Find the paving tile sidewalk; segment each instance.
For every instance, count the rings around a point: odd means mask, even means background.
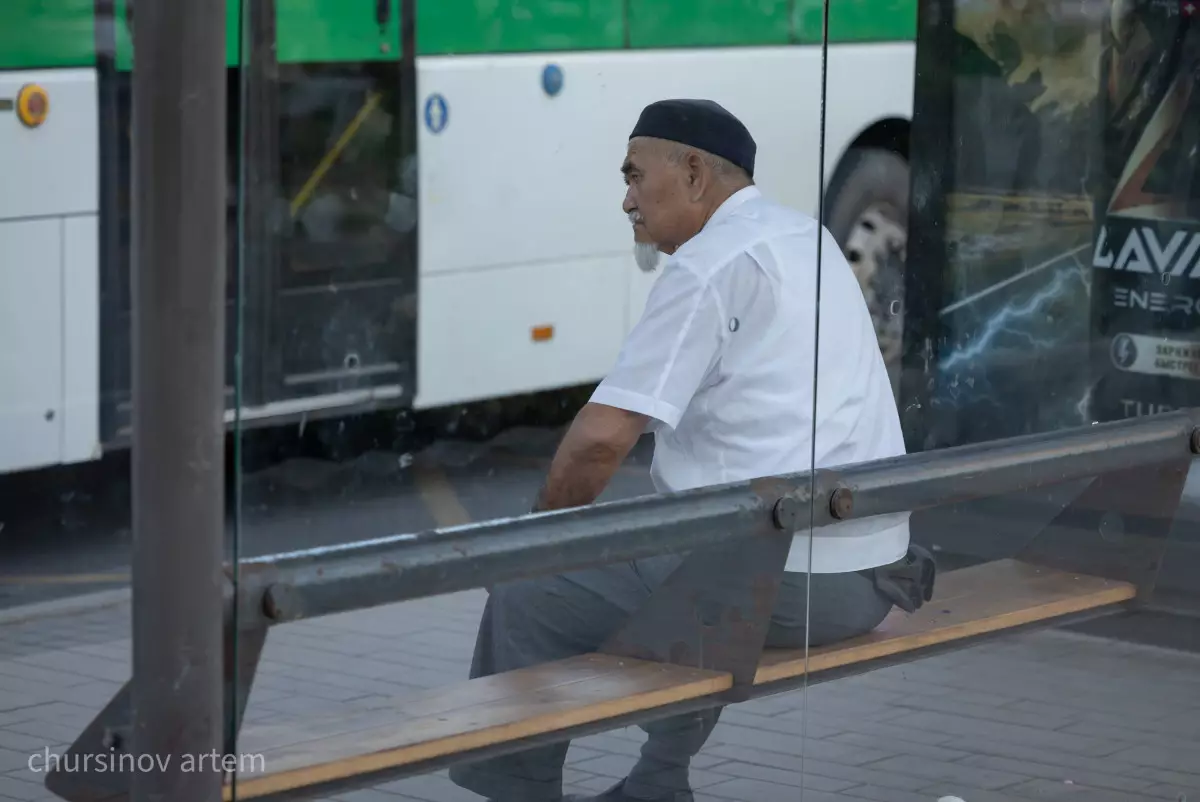
[[[812,687],[730,708],[694,765],[693,782],[701,802],[933,802],[947,794],[972,802],[1134,802],[1200,800],[1200,657],[1052,631],[1015,636],[951,654]],[[472,591],[292,624],[273,630],[247,712],[248,721],[283,720],[303,714],[373,707],[386,697],[464,679],[484,595]],[[62,750],[129,676],[129,607],[121,606],[0,626],[0,800],[53,800],[29,766],[30,756]],[[567,780],[572,791],[600,791],[625,775],[644,737],[636,726],[577,740],[570,751]],[[481,802],[478,797],[454,787],[441,772],[324,798],[344,802]]]

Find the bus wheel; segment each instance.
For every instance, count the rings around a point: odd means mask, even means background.
[[[828,228],[843,251],[863,291],[894,391],[898,393],[903,326],[904,267],[906,262],[909,167],[904,159],[892,151],[873,148],[851,149],[840,167],[830,194],[826,219]]]

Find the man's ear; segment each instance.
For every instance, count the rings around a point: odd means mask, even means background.
[[[687,181],[690,199],[695,202],[701,197],[706,189],[707,177],[703,160],[697,152],[693,151],[686,156]]]

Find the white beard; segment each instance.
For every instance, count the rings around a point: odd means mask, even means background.
[[[657,268],[661,259],[661,253],[655,244],[635,242],[634,247],[634,252],[635,260],[639,269],[646,273],[654,272]]]

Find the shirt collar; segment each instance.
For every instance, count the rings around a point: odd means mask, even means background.
[[[738,208],[748,201],[761,197],[761,193],[757,186],[750,185],[734,193],[721,204],[711,217],[706,226],[716,224],[733,213]]]

